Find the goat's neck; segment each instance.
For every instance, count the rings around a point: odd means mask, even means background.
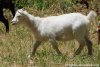
[[[39,24],[38,25],[39,22],[35,20],[37,19],[33,16],[29,14],[27,14],[25,18],[25,22],[30,29],[35,33],[33,34],[37,34],[37,28]]]

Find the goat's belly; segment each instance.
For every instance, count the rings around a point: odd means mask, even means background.
[[[47,41],[48,39],[48,37],[44,36],[39,36],[35,37],[37,39],[35,40],[43,41]]]
[[[67,41],[75,39],[74,38],[73,34],[65,34],[63,35],[58,36],[57,35],[56,40],[61,41]]]
[[[70,28],[65,28],[65,29],[60,31],[56,33],[56,40],[61,41],[66,41],[73,40],[74,39],[74,35],[72,29]]]

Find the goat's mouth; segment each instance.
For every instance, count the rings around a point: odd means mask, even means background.
[[[16,25],[18,23],[14,22],[13,21],[12,25]]]

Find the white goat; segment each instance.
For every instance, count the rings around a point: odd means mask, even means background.
[[[88,54],[91,55],[92,55],[92,43],[89,39],[88,34],[89,34],[88,32],[88,28],[87,28],[91,20],[96,17],[96,13],[94,11],[90,11],[90,13],[86,16],[82,14],[78,13],[73,13],[65,14],[58,16],[52,16],[43,18],[37,17],[35,17],[27,12],[26,10],[20,9],[16,12],[15,16],[12,21],[13,23],[14,24],[18,22],[26,24],[33,32],[33,33],[35,37],[36,41],[33,48],[32,55],[31,55],[32,57],[35,53],[37,48],[38,48],[42,41],[47,41],[48,39],[51,43],[53,47],[56,51],[58,54],[62,54],[61,53],[58,48],[56,41],[67,41],[75,39],[79,42],[80,45],[78,49],[76,50],[75,55],[76,55],[80,54],[82,49],[83,49],[83,48],[86,43],[88,50]]]

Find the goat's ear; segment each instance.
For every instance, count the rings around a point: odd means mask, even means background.
[[[25,11],[25,8],[22,8],[23,11]]]
[[[97,7],[96,12],[99,16],[100,14],[100,9],[98,8]]]

